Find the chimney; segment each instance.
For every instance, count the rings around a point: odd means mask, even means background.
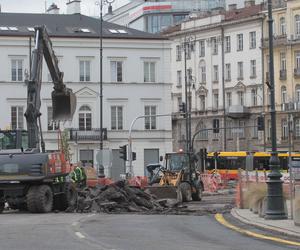
[[[69,2],[67,2],[67,14],[80,14],[81,12],[80,3],[82,2],[79,0],[69,0]]]
[[[55,3],[52,3],[48,9],[46,11],[47,14],[59,14],[59,9]]]
[[[231,11],[238,9],[237,8],[237,4],[229,4],[228,6],[228,10]]]
[[[245,7],[250,7],[255,5],[255,0],[246,0],[244,3]]]

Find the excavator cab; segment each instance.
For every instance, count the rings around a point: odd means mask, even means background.
[[[53,120],[57,121],[60,120],[71,120],[75,111],[76,107],[76,97],[72,90],[68,88],[67,88],[63,91],[54,90],[52,93],[52,98],[53,116]]]

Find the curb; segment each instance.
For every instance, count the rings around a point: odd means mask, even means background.
[[[268,230],[273,231],[279,233],[283,235],[295,237],[300,237],[300,234],[297,232],[285,228],[277,227],[272,225],[268,225],[264,223],[250,221],[249,219],[240,215],[234,207],[231,211],[231,215],[235,218],[246,224],[247,224],[258,227],[259,228]]]

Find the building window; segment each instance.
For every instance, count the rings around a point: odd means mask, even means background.
[[[268,126],[268,132],[267,130],[268,133],[268,137],[267,135],[269,141],[271,138],[272,131],[271,120],[269,119],[267,123],[268,124],[267,128]]]
[[[144,82],[155,82],[155,62],[144,62]]]
[[[286,35],[286,24],[285,19],[286,18],[282,17],[280,19],[280,35]]]
[[[281,52],[280,55],[280,70],[286,70],[286,53],[285,52]]]
[[[203,60],[201,60],[199,64],[200,79],[200,83],[204,84],[205,82],[206,84],[206,68],[205,61]]]
[[[227,106],[228,107],[232,106],[232,93],[231,92],[227,92],[226,94]]]
[[[181,45],[177,45],[176,48],[176,59],[177,61],[181,61],[182,57],[182,49]]]
[[[199,43],[199,55],[200,57],[204,57],[205,55],[205,40],[200,40]]]
[[[80,107],[79,112],[79,130],[91,130],[92,128],[92,113],[90,107],[86,106],[88,105],[84,105]]]
[[[212,49],[212,53],[213,55],[217,55],[218,53],[218,49],[217,38],[216,37],[212,37],[211,39]]]
[[[238,78],[239,80],[243,79],[243,62],[238,62]]]
[[[227,63],[229,64],[225,64],[225,80],[230,81],[231,79],[231,64]]]
[[[218,93],[214,93],[213,96],[213,109],[216,109],[214,110],[218,109],[219,103],[219,97]]]
[[[243,49],[243,34],[238,34],[237,37],[237,51],[242,51]]]
[[[237,92],[238,96],[238,104],[242,106],[244,105],[244,92],[243,91],[239,91]]]
[[[148,130],[152,130],[156,129],[156,106],[145,106],[145,116],[149,116],[147,117],[145,117],[145,129]]]
[[[240,119],[239,124],[239,136],[240,138],[244,138],[245,136],[245,121],[241,121]]]
[[[295,125],[294,129],[295,131],[295,135],[296,139],[300,139],[300,118],[296,118],[295,120],[294,118]]]
[[[17,59],[12,59],[11,62],[11,77],[12,81],[23,81],[23,60]]]
[[[300,103],[300,85],[296,85],[296,99],[297,103]]]
[[[225,39],[225,52],[228,53],[231,51],[231,37],[230,36],[226,36]]]
[[[59,128],[59,122],[55,121],[53,121],[53,108],[52,106],[48,106],[47,108],[48,120],[48,131],[58,130]]]
[[[250,47],[249,45],[250,49],[255,49],[256,47],[256,32],[254,31],[249,33],[250,41],[249,40],[250,43]]]
[[[200,110],[203,111],[206,109],[206,104],[205,95],[200,95]]]
[[[121,61],[112,61],[110,62],[111,66],[111,82],[122,82],[123,80],[123,62]]]
[[[180,111],[180,106],[182,103],[182,97],[178,97],[177,100],[178,106],[177,104],[178,110],[179,113]]]
[[[186,74],[187,74],[186,78],[187,76],[187,80],[188,86],[192,86],[191,85],[193,79],[192,74],[192,68],[188,68]]]
[[[252,89],[251,92],[252,107],[253,106],[257,106],[257,90],[256,89]]]
[[[296,15],[295,18],[295,32],[296,36],[299,36],[300,34],[300,15]]]
[[[228,139],[232,139],[233,137],[234,136],[232,126],[233,128],[233,121],[231,120],[227,120],[226,123],[226,127],[227,137]]]
[[[24,114],[23,107],[21,106],[12,106],[11,109],[11,127],[13,130],[18,129],[23,129],[24,127]]]
[[[285,103],[287,103],[287,91],[285,86],[282,86],[281,89],[281,97],[283,105]]]
[[[122,130],[123,128],[123,107],[121,106],[111,106],[111,130]]]
[[[214,82],[218,82],[219,80],[219,76],[218,65],[214,65],[213,68],[213,80]]]
[[[81,60],[79,61],[80,71],[80,81],[90,81],[90,61],[86,60]]]
[[[182,71],[177,71],[177,87],[181,87],[182,85]]]
[[[258,118],[257,118],[253,120],[253,124],[252,137],[254,138],[258,138],[258,125],[257,127],[258,122]]]
[[[251,78],[255,78],[256,76],[256,60],[250,60],[250,76]]]
[[[208,140],[208,130],[206,130],[206,126],[204,122],[202,121],[200,121],[199,125],[197,127],[197,131],[201,130],[201,132],[199,132],[198,137],[199,140]]]
[[[300,52],[296,52],[295,55],[295,60],[296,68],[299,69],[300,69]]]
[[[283,119],[282,122],[282,139],[285,140],[288,138],[288,125],[287,120]]]
[[[186,60],[187,58],[188,60],[192,58],[191,57],[192,45],[190,43],[186,42],[185,45]]]

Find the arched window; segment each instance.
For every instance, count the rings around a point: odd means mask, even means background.
[[[286,18],[282,17],[280,19],[280,35],[285,35],[286,33],[286,24],[285,19]]]
[[[295,92],[296,102],[299,103],[300,106],[300,85],[298,84],[297,83],[295,90]]]
[[[295,33],[296,35],[300,35],[300,15],[296,15],[295,18]]]
[[[281,99],[283,104],[286,103],[287,103],[287,91],[285,86],[282,86],[281,89]]]
[[[282,140],[286,140],[288,137],[288,124],[286,119],[283,119],[282,122]]]
[[[92,113],[90,107],[86,105],[84,105],[80,107],[79,112],[79,130],[91,130],[92,128]]]
[[[201,84],[205,84],[206,82],[206,65],[204,60],[201,60],[199,63],[199,76],[200,82]]]
[[[202,121],[200,121],[197,127],[197,130],[195,131],[204,130],[202,131],[198,134],[198,139],[203,140],[208,140],[208,131],[206,130],[206,126],[204,122]]]

